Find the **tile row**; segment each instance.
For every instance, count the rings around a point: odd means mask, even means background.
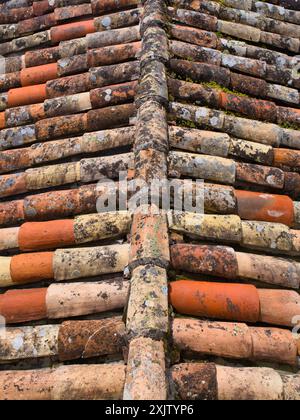
[[[177,178],[186,177],[237,186],[253,184],[262,188],[278,190],[299,200],[300,182],[300,174],[293,172],[286,172],[278,168],[248,163],[236,162],[232,159],[171,150],[160,169],[153,175],[159,175],[165,169],[169,177]],[[138,179],[139,171],[134,169],[135,162],[149,155],[149,152],[135,153],[130,152],[108,156],[85,158],[78,161],[63,163],[35,168],[31,168],[24,171],[0,176],[0,198],[7,197],[38,190],[80,182],[86,183],[100,180],[104,178],[115,180],[119,178],[119,173],[123,171],[131,177],[135,174]],[[126,106],[125,110],[116,122],[124,123],[124,120],[129,118],[131,109]],[[94,129],[104,124],[101,120],[97,125],[93,122]],[[161,157],[163,152],[156,152],[156,156]],[[93,118],[99,114],[93,113]]]
[[[68,96],[79,93],[85,92],[89,100],[87,102],[90,108],[94,105],[89,103],[96,92],[89,93],[90,89],[92,91],[97,88],[117,83],[138,79],[139,71],[139,66],[137,61],[128,62],[107,66],[93,67],[88,72],[76,75],[61,78],[48,81],[46,84],[42,84],[11,89],[6,93],[1,93],[1,110],[3,111],[8,108],[13,108],[2,116],[7,124],[7,120],[12,119],[14,113],[30,113],[33,107],[17,109],[14,108],[26,105],[42,103],[40,106],[42,119],[42,110],[45,114],[45,118],[57,115],[55,109],[59,107],[59,99],[56,98],[62,97],[61,101],[68,102]],[[81,111],[85,109],[85,105],[86,99],[81,105],[79,96],[77,100],[78,104],[74,106],[74,111],[72,109],[71,104],[65,106],[65,110],[62,110],[63,113]],[[23,123],[22,119],[15,118],[15,126]],[[72,103],[72,98],[69,98],[69,102]],[[35,118],[34,112],[32,118]]]
[[[233,7],[237,9],[242,9],[246,11],[251,11],[257,12],[262,15],[270,17],[275,19],[289,22],[299,24],[300,20],[299,6],[296,1],[292,0],[284,0],[279,2],[279,0],[275,0],[267,2],[258,1],[254,0],[245,0],[241,1],[237,0],[225,0],[224,4],[229,7]]]
[[[101,214],[97,213],[77,216],[73,219],[56,220],[45,222],[24,223],[21,227],[2,229],[1,234],[0,246],[1,250],[18,248],[22,251],[29,251],[49,249],[58,247],[82,244],[107,239],[112,239],[121,237],[130,232],[131,216],[129,212],[125,211],[109,212]]]
[[[123,272],[125,267],[128,263],[128,258],[129,248],[127,244],[120,244],[98,247],[94,247],[59,249],[53,252],[44,252],[21,254],[16,255],[12,257],[0,257],[0,287],[14,286],[46,280],[62,281],[99,276],[103,274],[107,274]]]
[[[96,48],[102,46],[104,36],[103,32],[108,32],[106,27],[101,22],[106,19],[100,17],[96,19],[98,23],[96,28],[95,19],[78,22],[69,23],[64,25],[60,25],[47,30],[24,36],[0,44],[0,54],[6,56],[7,54],[19,52],[30,48],[43,47],[50,47],[43,50],[42,56],[40,56],[39,61],[44,61],[49,62],[49,51],[52,58],[54,54],[61,57],[69,57],[74,54],[79,54],[85,52],[89,49]],[[110,19],[115,23],[110,26],[126,26],[130,21],[134,22],[139,20],[138,13],[127,12],[127,19],[122,19],[122,14],[118,13],[114,19]],[[119,39],[115,37],[118,33],[113,32],[119,29],[112,29],[109,36],[113,39],[115,44],[119,43]],[[35,51],[30,54],[25,54],[29,60],[37,55],[39,51]],[[133,36],[135,30],[132,30],[131,35],[132,40],[136,40],[137,35]],[[15,61],[20,62],[23,57],[18,57]],[[130,37],[130,31],[127,29],[127,37]],[[50,46],[58,44],[60,45],[53,48]],[[71,45],[73,50],[73,54],[70,50]],[[98,27],[101,32],[96,32]],[[123,30],[123,37],[126,37]],[[8,57],[8,62],[12,61]],[[6,59],[4,63],[6,66]]]
[[[252,42],[265,44],[272,47],[290,51],[295,53],[299,52],[299,37],[298,39],[299,25],[280,21],[265,17],[255,12],[248,12],[236,9],[223,7],[220,3],[205,1],[194,4],[190,3],[184,6],[195,10],[178,9],[174,9],[170,12],[173,19],[188,24],[196,22],[196,26],[215,32],[220,32],[226,36],[230,36]],[[209,15],[206,13],[198,13],[202,11],[206,4],[219,7],[221,10],[215,10]],[[290,35],[295,33],[295,37]]]
[[[136,112],[134,104],[128,103],[126,104],[93,109],[87,112],[76,114],[47,118],[38,121],[34,124],[0,130],[0,149],[5,150],[37,142],[42,142],[77,135],[81,135],[86,132],[102,130],[129,124],[129,120],[134,117]],[[106,87],[102,93],[106,96],[110,96],[110,92],[105,93]],[[118,86],[114,91],[118,92]],[[116,94],[116,100],[118,100]]]
[[[232,76],[233,80],[229,83],[237,83],[234,78],[239,76],[246,81],[256,80],[261,86],[266,86],[262,93],[252,90],[252,95],[257,95],[260,97],[272,97],[273,91],[277,86],[277,90],[282,89],[282,92],[286,92],[286,97],[282,96],[282,100],[288,102],[297,103],[297,90],[299,83],[296,72],[291,69],[268,64],[262,59],[249,58],[241,55],[237,55],[211,48],[191,44],[176,40],[170,40],[170,48],[173,55],[182,59],[198,62],[196,64],[204,63],[223,68],[219,71],[225,73],[229,76]],[[283,87],[283,85],[293,86],[296,88],[287,87]],[[280,86],[272,84],[266,82],[278,83]],[[281,96],[275,97],[272,99],[281,99]],[[230,73],[224,69],[231,69]],[[233,73],[232,71],[240,72],[242,73]],[[264,80],[257,80],[259,78]]]
[[[300,166],[300,151],[293,149],[281,148],[232,137],[225,133],[169,125],[169,139],[170,147],[184,151],[225,158],[231,157],[266,165],[270,165],[287,170],[292,169],[297,171]],[[93,153],[132,145],[135,132],[135,127],[125,127],[86,133],[82,136],[39,143],[26,147],[1,151],[0,155],[2,160],[0,166],[0,173],[23,169],[61,159],[86,153]],[[119,101],[119,93],[124,101],[128,100],[134,87],[135,81],[123,84],[117,85],[116,89],[105,88],[96,90],[100,97],[110,95],[110,101]],[[79,98],[87,96],[83,95],[75,97]],[[98,105],[105,105],[101,104],[98,100]]]
[[[195,399],[206,400],[293,400],[298,397],[299,375],[285,374],[270,368],[241,368],[218,365],[211,363],[182,363],[173,366],[169,373],[169,381],[174,393],[174,398],[185,400]],[[88,399],[93,400],[105,399],[120,400],[124,392],[124,400],[128,399],[126,385],[124,390],[125,374],[125,365],[121,363],[112,364],[107,363],[100,365],[72,365],[38,370],[18,371],[2,371],[0,377],[0,385],[5,391],[3,399],[51,400],[78,399]],[[152,381],[156,372],[164,383],[164,373],[165,365],[164,361],[152,359],[141,359],[141,371],[152,369],[152,375],[146,376],[142,394],[134,393],[134,399],[151,399],[152,394],[158,401],[162,396],[159,391],[158,383]],[[144,338],[139,340],[135,347],[140,346],[145,351],[152,347],[149,339]],[[15,383],[20,384],[22,391],[16,391]],[[141,376],[138,383],[143,383]],[[134,370],[134,366],[130,366],[130,370]]]
[[[57,25],[62,21],[72,20],[77,17],[82,17],[94,14],[91,5],[87,4],[77,6],[73,6],[59,9],[55,9],[53,13],[18,22],[14,24],[0,25],[0,34],[3,41],[21,37],[42,30],[51,28],[49,31],[49,38],[53,44],[70,39],[76,38],[91,33],[139,23],[140,9],[135,9],[98,17],[89,20],[73,22],[62,25]]]
[[[271,325],[291,327],[295,325],[295,317],[299,314],[300,302],[299,292],[280,289],[265,289],[246,284],[209,282],[183,279],[169,283],[169,295],[170,303],[178,313],[214,319],[255,323],[260,322]],[[0,313],[5,319],[7,324],[13,324],[44,319],[59,319],[111,311],[125,308],[130,282],[117,277],[107,280],[93,282],[53,283],[48,288],[18,289],[11,289],[0,295]],[[169,319],[164,303],[168,295],[161,289],[165,282],[165,270],[153,265],[145,265],[135,269],[133,274],[139,277],[143,269],[148,280],[153,280],[153,284],[157,285],[155,291],[160,289],[160,295],[151,298],[150,291],[150,285],[147,289],[147,282],[143,282],[141,292],[138,298],[139,304],[143,301],[149,301],[149,307],[143,308],[139,305],[140,311],[136,318],[132,318],[134,311],[129,311],[127,315],[128,329],[134,331],[139,337],[147,332],[156,331],[159,327],[165,329],[166,325],[164,321]],[[58,269],[64,281],[68,277],[62,274],[63,268]],[[62,254],[57,256],[63,261]],[[155,275],[150,277],[154,269]],[[162,318],[157,317],[160,312]],[[85,265],[82,260],[81,266]]]
[[[23,284],[47,280],[61,281],[121,272],[126,268],[133,270],[141,261],[144,265],[147,260],[169,267],[170,258],[168,244],[165,240],[166,236],[161,231],[159,239],[149,239],[149,227],[145,226],[144,231],[145,244],[141,244],[145,249],[133,245],[129,253],[129,248],[126,244],[111,245],[86,248],[76,248],[60,249],[53,252],[40,252],[24,254],[18,254],[11,257],[0,257],[0,264],[1,273],[0,280],[1,287],[17,286]],[[245,252],[236,252],[232,247],[217,245],[200,245],[179,243],[171,246],[171,269],[186,272],[214,276],[231,280],[236,279],[266,283],[271,285],[299,289],[299,263],[292,260]],[[126,226],[116,226],[116,233],[112,234],[85,230],[75,244],[80,244],[107,239],[114,239],[129,233],[130,227]],[[51,243],[48,238],[42,242],[41,234],[37,240],[42,244],[40,250],[73,244],[64,237],[60,243],[56,237]],[[151,251],[155,246],[165,253],[159,252],[153,258]],[[26,251],[31,250],[34,240],[31,236]],[[86,221],[93,218],[81,215],[78,220]],[[132,232],[132,241],[136,237],[133,225]],[[56,222],[48,222],[47,226],[51,227]],[[60,228],[62,224],[58,221],[55,225]],[[150,292],[154,290],[156,286],[151,286]],[[97,263],[93,262],[93,258],[97,258]],[[29,224],[23,228],[30,228]],[[142,290],[139,289],[138,297]],[[151,283],[150,279],[147,283]]]
[[[0,359],[2,363],[36,358],[54,357],[61,361],[81,359],[87,359],[93,357],[120,354],[125,354],[128,345],[125,333],[125,326],[120,316],[98,320],[80,320],[66,321],[58,324],[35,326],[8,327],[6,337],[1,339],[1,346]],[[277,362],[295,367],[298,363],[297,358],[297,343],[299,345],[290,331],[272,327],[252,327],[242,323],[207,321],[184,317],[172,319],[171,323],[172,339],[171,343],[173,348],[183,354],[191,352],[195,355],[209,355],[244,360]],[[15,348],[14,342],[21,343],[19,347]]]
[[[137,58],[138,55],[141,49],[141,41],[131,43],[112,45],[90,50],[85,54],[77,55],[67,58],[58,59],[57,62],[25,68],[19,71],[2,75],[1,80],[1,91],[7,91],[14,88],[42,84],[60,77],[87,71],[89,68],[115,64]]]
[[[229,186],[205,183],[200,186],[184,180],[171,179],[169,184],[181,195],[184,188],[191,189],[192,194],[200,194],[205,212],[219,214],[237,214],[243,219],[280,223],[292,227],[299,227],[300,221],[299,203],[291,200],[288,196],[262,193],[235,189]],[[105,201],[111,192],[116,194],[114,205],[120,204],[118,196],[120,186],[117,182],[104,188],[103,185],[91,184],[84,185],[77,188],[51,191],[33,195],[17,200],[2,202],[0,206],[0,226],[14,226],[20,223],[27,222],[68,218],[77,215],[97,212],[97,200]],[[129,181],[127,199],[136,193],[136,186]],[[6,233],[2,230],[4,236],[16,238],[17,231],[10,231]],[[9,247],[9,239],[4,239],[0,246]],[[170,196],[174,205],[174,195],[171,189]]]

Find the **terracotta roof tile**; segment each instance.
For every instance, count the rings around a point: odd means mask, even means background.
[[[121,399],[123,390],[125,375],[125,367],[123,363],[119,363],[112,365],[108,363],[100,365],[81,365],[59,366],[61,367],[21,372],[23,371],[7,371],[2,373],[0,387],[6,387],[7,391],[5,397],[8,399],[20,400],[24,399],[33,400],[51,400],[78,399],[83,400],[87,399],[91,400],[106,399]],[[10,384],[21,381],[24,391],[16,393],[15,388]],[[82,382],[83,374],[88,385],[87,387],[82,387]],[[66,380],[73,385],[66,387]],[[102,379],[99,383],[99,375]],[[31,385],[34,381],[34,386]]]
[[[193,363],[181,363],[173,367],[171,374],[176,385],[177,393],[177,397],[181,399],[226,400],[293,400],[297,397],[298,375],[285,375],[269,368],[259,368],[255,367],[241,368],[211,364]],[[188,375],[190,379],[189,385],[185,379]],[[200,382],[199,378],[204,378]]]
[[[189,351],[198,354],[217,355],[236,359],[261,360],[271,360],[295,366],[297,362],[297,344],[291,333],[287,330],[277,328],[249,327],[245,324],[239,323],[194,320],[189,318],[177,318],[172,322],[174,343],[183,354]],[[1,361],[26,359],[32,357],[35,348],[38,353],[35,357],[55,356],[62,361],[76,359],[80,357],[86,359],[94,356],[121,353],[126,348],[125,335],[125,326],[119,316],[102,320],[68,321],[58,325],[54,325],[27,327],[12,327],[8,328],[5,344],[5,351],[1,357]],[[18,338],[22,338],[27,343],[27,347],[16,349],[10,344]]]
[[[54,284],[54,283],[47,288],[39,289],[35,289],[11,290],[4,293],[1,299],[1,312],[6,319],[8,323],[17,323],[47,318],[51,319],[72,317],[80,315],[85,315],[124,308],[128,291],[129,282],[121,279],[109,280],[111,281]],[[31,300],[33,295],[38,308],[32,307]]]

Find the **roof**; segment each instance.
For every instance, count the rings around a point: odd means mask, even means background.
[[[104,399],[145,400],[300,399],[300,337],[298,333],[300,318],[300,95],[300,5],[298,0],[271,0],[267,3],[253,0],[90,0],[7,0],[0,7],[0,219],[0,399]]]

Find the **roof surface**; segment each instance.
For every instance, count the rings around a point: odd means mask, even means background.
[[[300,95],[300,4],[298,0],[273,0],[265,3],[253,0],[41,0],[8,0],[0,5],[0,219],[0,399],[118,399],[133,400],[300,399],[300,295]]]

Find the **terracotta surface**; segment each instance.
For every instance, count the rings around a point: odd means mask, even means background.
[[[221,107],[229,111],[233,111],[248,115],[252,118],[261,119],[269,121],[276,121],[276,107],[274,103],[266,101],[244,98],[242,98],[236,95],[228,94],[224,92],[220,92]]]
[[[40,1],[34,1],[32,4],[32,6],[33,12],[35,16],[39,16],[44,14],[52,10],[53,8],[50,4],[48,0],[44,0]]]
[[[15,107],[23,105],[33,104],[43,102],[46,98],[46,84],[39,84],[41,85],[28,86],[20,88],[15,89],[11,89],[8,93],[8,107]]]
[[[74,221],[66,219],[67,220],[61,220],[37,223],[26,223],[21,226],[18,237],[19,247],[21,251],[32,251],[30,250],[53,248],[57,246],[65,246],[73,244],[75,242],[74,231]]]
[[[238,273],[239,277],[248,280],[252,279],[278,286],[292,288],[298,290],[300,282],[299,273],[300,265],[296,262],[290,259],[286,259],[264,255],[260,255],[246,252],[235,252],[238,264]]]
[[[9,371],[3,371],[0,375],[0,387],[6,390],[1,396],[1,399],[6,400],[84,400],[116,400],[121,399],[124,385],[125,371],[125,367],[123,363],[112,364],[89,365],[80,365],[60,366],[55,368],[21,371],[23,370]],[[21,389],[16,391],[15,383],[20,383]],[[101,381],[99,383],[99,377],[101,377]]]
[[[300,165],[300,152],[298,151],[286,149],[274,149],[274,163],[277,165],[286,165],[290,167],[299,167]]]
[[[92,6],[94,13],[101,14],[108,11],[121,9],[136,5],[138,3],[137,0],[117,0],[119,1],[113,0],[92,0]]]
[[[260,306],[258,293],[255,287],[250,285],[214,283],[186,280],[179,280],[170,284],[170,301],[173,307],[180,313],[194,315],[198,316],[241,321],[257,322],[259,318],[259,310]]]
[[[165,363],[163,342],[153,340],[149,338],[140,337],[135,339],[130,343],[127,368],[127,374],[123,397],[124,400],[162,400],[166,399],[166,392]]]
[[[5,337],[1,336],[1,352],[0,359],[4,362],[8,363],[19,360],[27,360],[34,357],[38,358],[41,360],[43,357],[56,356],[58,352],[57,340],[59,331],[59,325],[41,325],[30,327],[26,326],[16,327],[7,327]],[[16,341],[20,345],[15,346]]]
[[[297,345],[290,331],[276,328],[251,328],[251,333],[253,345],[253,359],[258,360],[280,361],[280,362],[296,366],[298,365],[297,356]]]
[[[171,374],[175,387],[178,399],[187,400],[214,400],[218,399],[218,385],[215,365],[211,363],[183,363],[172,366]]]
[[[47,312],[47,316],[51,319],[59,319],[98,313],[123,309],[126,303],[129,286],[129,282],[118,278],[116,279],[111,279],[98,282],[86,282],[64,283],[59,284],[53,283],[48,287],[46,300]]]
[[[197,273],[209,274],[217,276],[223,276],[227,278],[233,278],[237,276],[238,272],[237,262],[234,250],[228,247],[218,247],[206,245],[177,244],[170,247],[172,264],[174,269],[179,269],[185,271]]]
[[[40,50],[25,51],[24,58],[26,67],[31,67],[52,63],[54,63],[60,58],[59,49],[58,47],[50,47]]]
[[[276,290],[258,289],[261,307],[260,319],[261,321],[277,325],[290,326],[295,326],[295,319],[297,322],[299,316],[300,306],[300,298],[298,293],[294,291],[284,290]]]
[[[43,104],[34,104],[29,106],[29,113],[32,121],[34,122],[44,118],[46,117]]]
[[[16,200],[12,202],[5,202],[0,205],[0,225],[5,226],[18,223],[24,220],[24,213],[23,200]]]
[[[123,83],[118,85],[114,85],[108,86],[104,88],[95,89],[90,92],[90,97],[91,103],[93,108],[99,108],[104,107],[108,105],[115,105],[127,102],[134,99],[135,94],[137,87],[137,82],[133,81],[135,82]]]
[[[154,213],[158,209],[153,206],[151,209],[146,207],[139,211],[135,212],[133,219],[131,230],[131,241],[130,262],[133,264],[137,264],[140,262],[146,262],[152,259],[155,259],[163,261],[167,264],[170,259],[167,226],[167,220],[165,216],[158,214],[151,214],[151,210]]]
[[[48,279],[53,279],[54,275],[53,270],[53,252],[46,252],[44,253],[22,254],[14,256],[11,261],[11,275],[14,282],[19,283],[24,283]]]
[[[293,201],[287,196],[266,194],[248,191],[236,190],[234,195],[237,197],[238,211],[239,216],[243,219],[252,220],[259,220],[278,223],[282,223],[288,226],[292,226],[294,222],[294,212]]]
[[[4,197],[17,194],[20,194],[27,191],[26,180],[26,175],[23,173],[16,173],[18,174],[6,175],[1,176],[0,181],[0,197]]]
[[[88,21],[76,22],[58,26],[51,29],[51,39],[53,43],[57,43],[61,41],[71,40],[70,39],[83,37],[87,34],[95,32],[94,20],[86,20]]]
[[[24,201],[24,208],[26,220],[47,220],[51,219],[67,217],[71,215],[80,213],[81,208],[80,205],[80,195],[78,190],[63,190],[61,191],[54,191],[37,195],[32,196],[28,196]],[[51,202],[50,208],[46,203]]]
[[[5,112],[1,112],[0,115],[0,129],[2,129],[6,127],[6,123]]]
[[[185,354],[189,353],[200,355],[212,355],[234,359],[243,359],[274,362],[286,364],[293,366],[297,366],[297,344],[291,332],[287,330],[275,328],[255,327],[250,327],[245,324],[229,322],[207,321],[198,320],[190,318],[175,318],[172,324],[173,337],[174,343],[179,350]]]
[[[125,62],[126,60],[134,58],[141,50],[141,41],[133,42],[123,44],[108,46],[102,48],[89,50],[87,53],[87,59],[89,66],[94,67],[105,65],[109,65],[113,64],[117,62]]]
[[[275,168],[257,165],[237,162],[236,167],[236,178],[238,181],[247,182],[253,184],[264,186],[277,189],[283,189],[284,185],[284,174],[279,168]]]
[[[242,368],[238,369],[225,366],[217,366],[218,398],[222,400],[234,400],[238,399],[245,400],[283,400],[283,384],[280,375],[275,370],[268,368]]]
[[[1,295],[0,306],[0,314],[5,318],[7,323],[15,323],[24,322],[29,320],[42,319],[46,317],[46,296],[47,288],[41,288],[41,289],[15,290],[7,291],[5,294]]]
[[[19,231],[19,227],[12,227],[14,228],[10,228],[4,229],[6,228],[1,229],[0,244],[0,249],[13,249],[18,248],[19,244],[18,239]]]
[[[220,322],[214,321],[203,321],[190,318],[179,318],[174,320],[172,324],[174,344],[183,352],[194,352],[200,354],[207,354],[218,355],[224,357],[242,359],[251,358],[252,352],[252,340],[250,330],[245,324]]]
[[[38,84],[42,84],[50,80],[54,79],[58,77],[57,70],[57,64],[55,63],[51,63],[53,64],[48,64],[40,66],[29,68],[31,69],[22,69],[21,72],[21,82],[22,86],[34,85]]]
[[[88,358],[103,355],[121,353],[123,348],[125,347],[125,330],[124,325],[120,318],[115,317],[115,318],[105,320],[89,321],[69,321],[65,322],[60,326],[58,340],[58,351],[60,361],[82,358]]]

